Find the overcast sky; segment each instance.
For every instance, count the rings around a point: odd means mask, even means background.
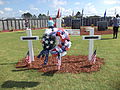
[[[26,12],[30,12],[32,14],[38,15],[39,13],[46,14],[47,14],[48,10],[51,16],[55,16],[57,13],[58,8],[60,8],[63,16],[68,15],[72,15],[73,12],[73,10],[75,15],[77,11],[82,11],[83,8],[84,10],[84,16],[93,15],[97,15],[104,16],[104,13],[106,9],[106,14],[107,16],[111,16],[115,15],[115,11],[116,9],[116,13],[120,14],[120,0],[0,0],[0,17],[20,17],[21,15],[22,14]]]

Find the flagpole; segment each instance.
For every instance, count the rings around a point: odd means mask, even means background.
[[[115,9],[115,17],[116,15],[116,7]]]
[[[47,16],[49,16],[49,11],[48,9]]]
[[[83,25],[83,13],[84,9],[82,9],[82,27]]]
[[[106,9],[104,15],[104,19],[106,22]]]
[[[74,16],[74,11],[73,9],[72,16]]]

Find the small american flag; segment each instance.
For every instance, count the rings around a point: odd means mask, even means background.
[[[60,18],[61,16],[60,10],[59,8],[57,14],[56,18]]]
[[[26,55],[25,60],[27,63],[30,63],[30,61],[29,50]]]
[[[104,21],[106,18],[106,9],[104,15]]]
[[[95,50],[92,56],[91,61],[91,62],[95,63],[96,59],[96,50]]]

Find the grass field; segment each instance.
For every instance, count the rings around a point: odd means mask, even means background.
[[[24,57],[28,49],[27,45],[27,41],[22,41],[20,40],[20,36],[27,36],[25,35],[27,34],[22,31],[18,31],[20,32],[12,32],[0,33],[0,81],[0,90],[6,90],[4,89],[15,90],[63,90],[120,90],[120,34],[119,32],[118,39],[112,39],[112,35],[102,35],[102,40],[97,40],[96,39],[94,48],[97,49],[97,56],[103,58],[104,58],[105,64],[106,65],[102,65],[102,67],[99,72],[86,73],[74,74],[68,73],[56,74],[47,74],[41,73],[36,70],[18,69],[15,68],[15,64],[22,58]],[[82,36],[71,36],[72,46],[70,51],[68,51],[68,55],[79,55],[79,54],[83,55],[87,55],[88,53],[88,41],[86,40],[82,40]],[[38,55],[39,51],[42,49],[41,45],[39,41],[33,41],[35,55]],[[32,34],[37,36],[37,35],[41,37],[43,30],[34,30]]]

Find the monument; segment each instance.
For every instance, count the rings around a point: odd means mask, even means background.
[[[108,28],[108,22],[106,21],[98,21],[97,23],[98,27],[98,31],[106,31]]]
[[[73,19],[72,22],[72,29],[80,29],[81,23],[81,19]]]

